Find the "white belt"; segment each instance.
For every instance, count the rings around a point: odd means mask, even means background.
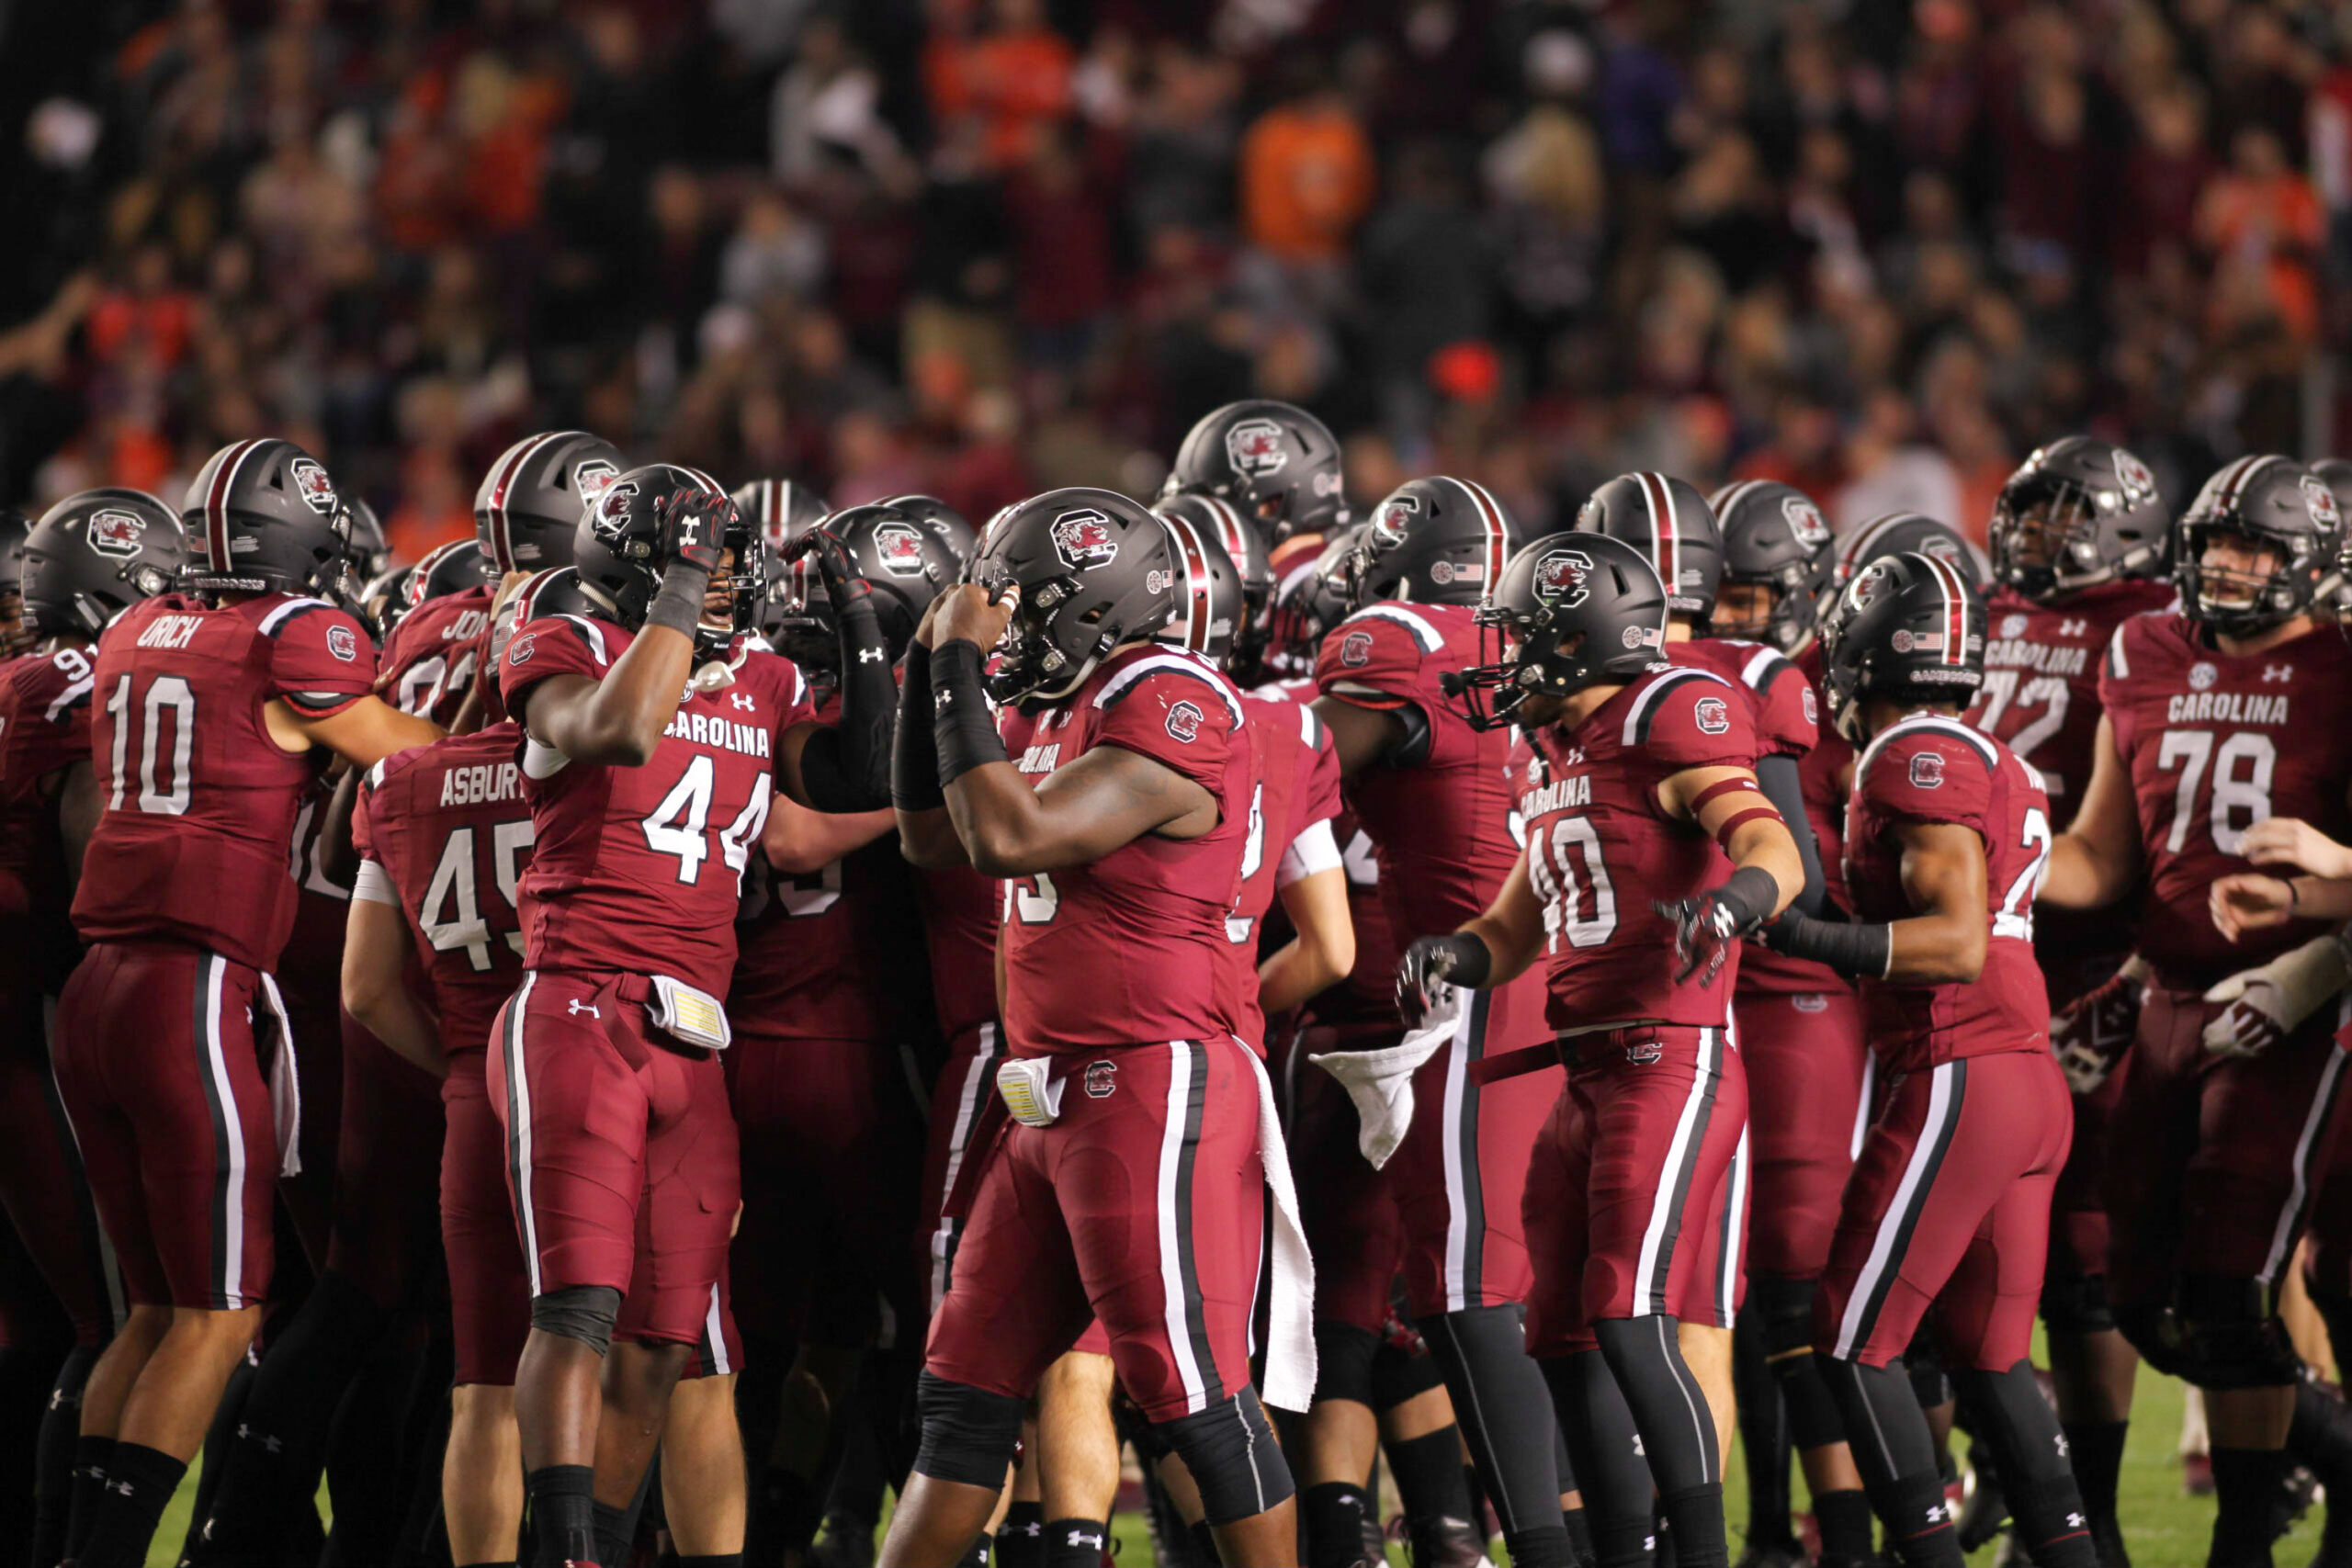
[[[275,976],[265,971],[259,973],[265,1002],[277,1021],[279,1043],[268,1070],[268,1088],[278,1149],[280,1176],[290,1178],[300,1175],[302,1168],[300,1152],[300,1097],[294,1035]]]

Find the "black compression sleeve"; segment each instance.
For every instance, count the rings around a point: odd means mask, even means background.
[[[940,808],[944,802],[938,782],[937,750],[931,720],[932,684],[930,649],[919,644],[910,644],[901,672],[897,725],[893,735],[891,791],[894,806],[902,811],[915,812]]]
[[[1755,769],[1759,787],[1768,801],[1778,810],[1795,842],[1804,874],[1804,882],[1790,905],[1801,914],[1817,918],[1822,915],[1826,897],[1826,874],[1812,822],[1804,808],[1798,760],[1782,754],[1759,758]]]
[[[870,598],[861,596],[835,609],[842,663],[838,717],[832,730],[813,736],[802,754],[801,772],[809,805],[821,812],[844,813],[887,808],[891,805],[890,784],[892,739],[899,700],[889,658]]]
[[[987,704],[981,678],[983,653],[975,643],[958,638],[933,650],[932,686],[934,703],[933,733],[938,761],[938,784],[943,791],[964,773],[989,763],[1010,761]]]
[[[1879,979],[1886,976],[1891,960],[1891,928],[1883,923],[1853,924],[1814,919],[1792,913],[1768,928],[1767,946],[1791,956],[1823,964],[1849,977]]]

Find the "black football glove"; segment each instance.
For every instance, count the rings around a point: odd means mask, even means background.
[[[738,521],[735,504],[726,496],[700,491],[679,490],[660,503],[657,513],[660,526],[656,558],[665,570],[670,564],[682,564],[710,577],[717,573],[725,547],[725,535]]]
[[[1408,1027],[1419,1028],[1442,1000],[1441,986],[1451,985],[1474,989],[1487,980],[1491,965],[1491,954],[1483,941],[1475,935],[1458,932],[1442,936],[1422,937],[1412,942],[1399,959],[1396,977],[1396,1004],[1400,1018]]]
[[[796,538],[784,551],[787,562],[813,556],[831,600],[837,612],[870,596],[872,589],[858,560],[839,536],[820,525]]]
[[[1779,887],[1770,874],[1757,867],[1742,867],[1722,885],[1672,903],[1653,901],[1653,909],[1674,924],[1678,984],[1701,972],[1701,986],[1713,985],[1739,940],[1758,930],[1778,902]]]

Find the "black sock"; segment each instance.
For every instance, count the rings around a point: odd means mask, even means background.
[[[59,1373],[41,1421],[35,1463],[36,1506],[31,1562],[40,1568],[51,1568],[65,1555],[66,1531],[72,1510],[74,1461],[83,1391],[99,1352],[96,1348],[77,1348],[69,1354]]]
[[[735,1553],[674,1557],[668,1560],[676,1568],[743,1568],[745,1555],[741,1551]]]
[[[115,1446],[115,1439],[104,1437],[78,1436],[74,1444],[69,1506],[69,1518],[63,1558],[79,1560],[95,1527],[104,1493],[107,1471]]]
[[[1678,1568],[1728,1568],[1729,1560],[1724,1516],[1722,1484],[1714,1482],[1660,1495],[1659,1505],[1673,1538]]]
[[[1858,1488],[1813,1493],[1813,1509],[1820,1537],[1820,1561],[1823,1565],[1837,1564],[1840,1568],[1869,1562],[1874,1551],[1872,1511],[1867,1495]]]
[[[592,1524],[596,1544],[596,1562],[611,1568],[628,1562],[634,1543],[634,1521],[631,1508],[608,1505],[592,1498]]]
[[[983,1532],[974,1542],[958,1562],[956,1568],[989,1568],[993,1541]]]
[[[1569,1542],[1572,1558],[1578,1568],[1591,1568],[1595,1561],[1595,1543],[1588,1510],[1582,1507],[1563,1510],[1563,1522]]]
[[[597,1562],[591,1466],[582,1465],[555,1465],[533,1471],[526,1475],[526,1499],[534,1544],[533,1568],[565,1568],[566,1562]]]
[[[1049,1521],[1044,1528],[1044,1568],[1098,1568],[1107,1545],[1108,1527],[1104,1520],[1072,1517]]]
[[[1906,1568],[1960,1568],[1965,1560],[1958,1545],[1956,1528],[1946,1502],[1941,1476],[1930,1469],[1897,1478],[1887,1483],[1868,1488],[1875,1508],[1887,1527],[1888,1544]]]
[[[141,1445],[117,1441],[107,1463],[105,1492],[96,1524],[79,1556],[80,1568],[142,1568],[162,1516],[188,1469],[186,1463],[168,1454]]]
[[[1752,1298],[1735,1319],[1733,1374],[1738,1435],[1747,1461],[1748,1485],[1747,1539],[1751,1546],[1786,1543],[1792,1539],[1791,1517],[1792,1446],[1788,1416],[1768,1352],[1758,1303]]]
[[[1310,1568],[1340,1568],[1361,1561],[1365,1537],[1364,1521],[1373,1506],[1363,1488],[1347,1483],[1321,1483],[1300,1489],[1298,1512],[1306,1540],[1306,1561]]]
[[[2086,1423],[2064,1423],[2062,1428],[2068,1444],[2068,1455],[2086,1514],[2095,1531],[2116,1522],[2120,1471],[2129,1428],[2128,1421]]]
[[[1453,1424],[1415,1438],[1384,1442],[1383,1449],[1408,1520],[1474,1517],[1472,1502],[1461,1461],[1460,1428]]]
[[[1217,1564],[1222,1562],[1216,1544],[1213,1529],[1204,1520],[1189,1525],[1188,1530],[1198,1562],[1206,1564]]]
[[[2029,1550],[2035,1568],[2100,1568],[2096,1539],[2073,1477],[2063,1473],[2054,1480],[2012,1480],[2006,1489],[2018,1539]]]
[[[2209,1562],[2216,1568],[2239,1568],[2243,1564],[2269,1564],[2274,1506],[2290,1463],[2284,1450],[2226,1449],[2216,1444],[2210,1450],[2217,1507]]]
[[[1504,1531],[1505,1546],[1514,1565],[1524,1564],[1529,1568],[1573,1568],[1574,1561],[1566,1529],[1563,1524],[1545,1525]]]
[[[1044,1558],[1044,1524],[1041,1503],[1015,1501],[1010,1505],[996,1535],[996,1560],[1001,1568],[1042,1568]]]

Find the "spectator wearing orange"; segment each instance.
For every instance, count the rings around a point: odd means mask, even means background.
[[[1022,163],[1036,144],[1038,132],[1070,111],[1074,52],[1069,43],[1046,23],[1042,0],[992,0],[992,25],[978,36],[965,38],[943,28],[926,52],[925,73],[933,114],[944,121],[970,117],[980,122],[982,160],[992,169],[1001,170]],[[964,9],[960,0],[946,0],[933,11],[956,12]]]
[[[2296,341],[2307,343],[2315,339],[2319,323],[2318,282],[2314,264],[2326,236],[2324,210],[2307,177],[2290,165],[2277,136],[2266,129],[2248,126],[2233,137],[2230,166],[2208,185],[2196,213],[2195,231],[2199,247],[2214,260],[2217,274],[2259,267],[2279,319]]]
[[[1375,166],[1369,141],[1347,102],[1309,62],[1296,65],[1304,89],[1260,117],[1245,134],[1239,156],[1238,183],[1244,231],[1251,244],[1290,264],[1329,264],[1343,259],[1352,232],[1368,210],[1374,193]]]

